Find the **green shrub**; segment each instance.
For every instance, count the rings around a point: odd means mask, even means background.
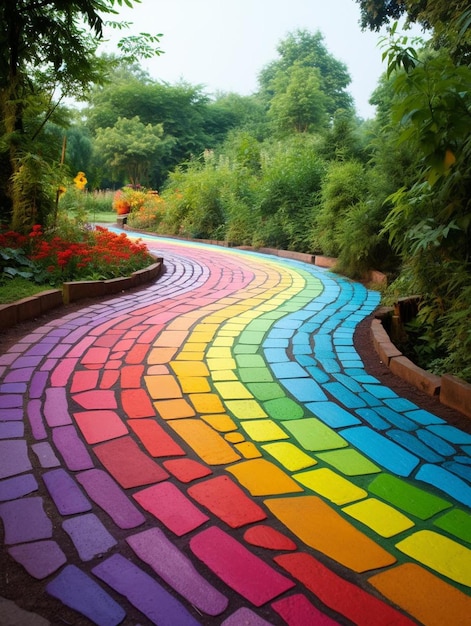
[[[339,256],[342,245],[340,233],[342,232],[342,222],[348,213],[357,204],[368,199],[368,184],[364,165],[357,161],[347,161],[345,162],[332,162],[329,166],[321,193],[321,205],[317,215],[313,238],[317,245],[324,254],[335,257]]]

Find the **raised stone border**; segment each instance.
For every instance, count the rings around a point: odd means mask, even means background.
[[[471,419],[471,384],[451,375],[446,374],[440,377],[420,368],[409,359],[403,355],[393,343],[383,326],[382,318],[388,314],[388,310],[383,308],[378,311],[371,325],[371,334],[374,347],[382,362],[390,368],[391,372],[420,390],[431,396],[437,396],[442,404],[458,411],[467,417]]]
[[[62,290],[58,289],[43,291],[33,296],[16,301],[12,303],[0,305],[0,329],[5,329],[25,321],[39,317],[51,309],[87,298],[108,296],[143,285],[156,279],[160,274],[163,268],[163,259],[154,256],[155,262],[146,268],[134,272],[128,277],[105,280],[68,282],[64,283]]]

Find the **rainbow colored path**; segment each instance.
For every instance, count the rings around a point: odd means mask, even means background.
[[[352,341],[355,325],[378,306],[377,294],[328,272],[303,264],[240,251],[148,238],[149,247],[165,258],[166,272],[152,287],[88,307],[38,328],[0,358],[0,506],[6,567],[24,567],[31,579],[31,596],[57,598],[57,615],[67,610],[76,624],[192,624],[257,625],[406,624],[471,624],[471,436],[412,404],[366,374]]]

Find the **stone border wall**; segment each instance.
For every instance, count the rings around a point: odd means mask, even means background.
[[[415,387],[431,396],[436,396],[442,404],[458,411],[467,417],[471,419],[471,385],[456,377],[448,374],[437,376],[419,367],[401,353],[392,341],[383,324],[384,319],[391,311],[384,308],[378,311],[371,325],[371,337],[377,353],[383,363],[388,366],[390,371]]]
[[[26,298],[7,304],[0,305],[0,329],[7,329],[19,323],[36,318],[53,309],[85,298],[110,296],[145,284],[154,280],[160,275],[163,268],[163,259],[155,257],[155,262],[146,268],[136,271],[128,277],[95,281],[81,281],[64,283],[62,290],[58,289],[47,290]]]

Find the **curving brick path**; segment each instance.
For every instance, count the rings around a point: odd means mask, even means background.
[[[87,307],[41,326],[0,357],[0,515],[3,539],[3,589],[21,573],[28,585],[18,603],[55,624],[144,625],[222,624],[226,626],[369,624],[463,625],[471,623],[471,436],[401,397],[366,373],[352,342],[355,326],[378,306],[378,294],[317,267],[242,251],[147,237],[149,248],[164,258],[166,271],[153,286]]]

